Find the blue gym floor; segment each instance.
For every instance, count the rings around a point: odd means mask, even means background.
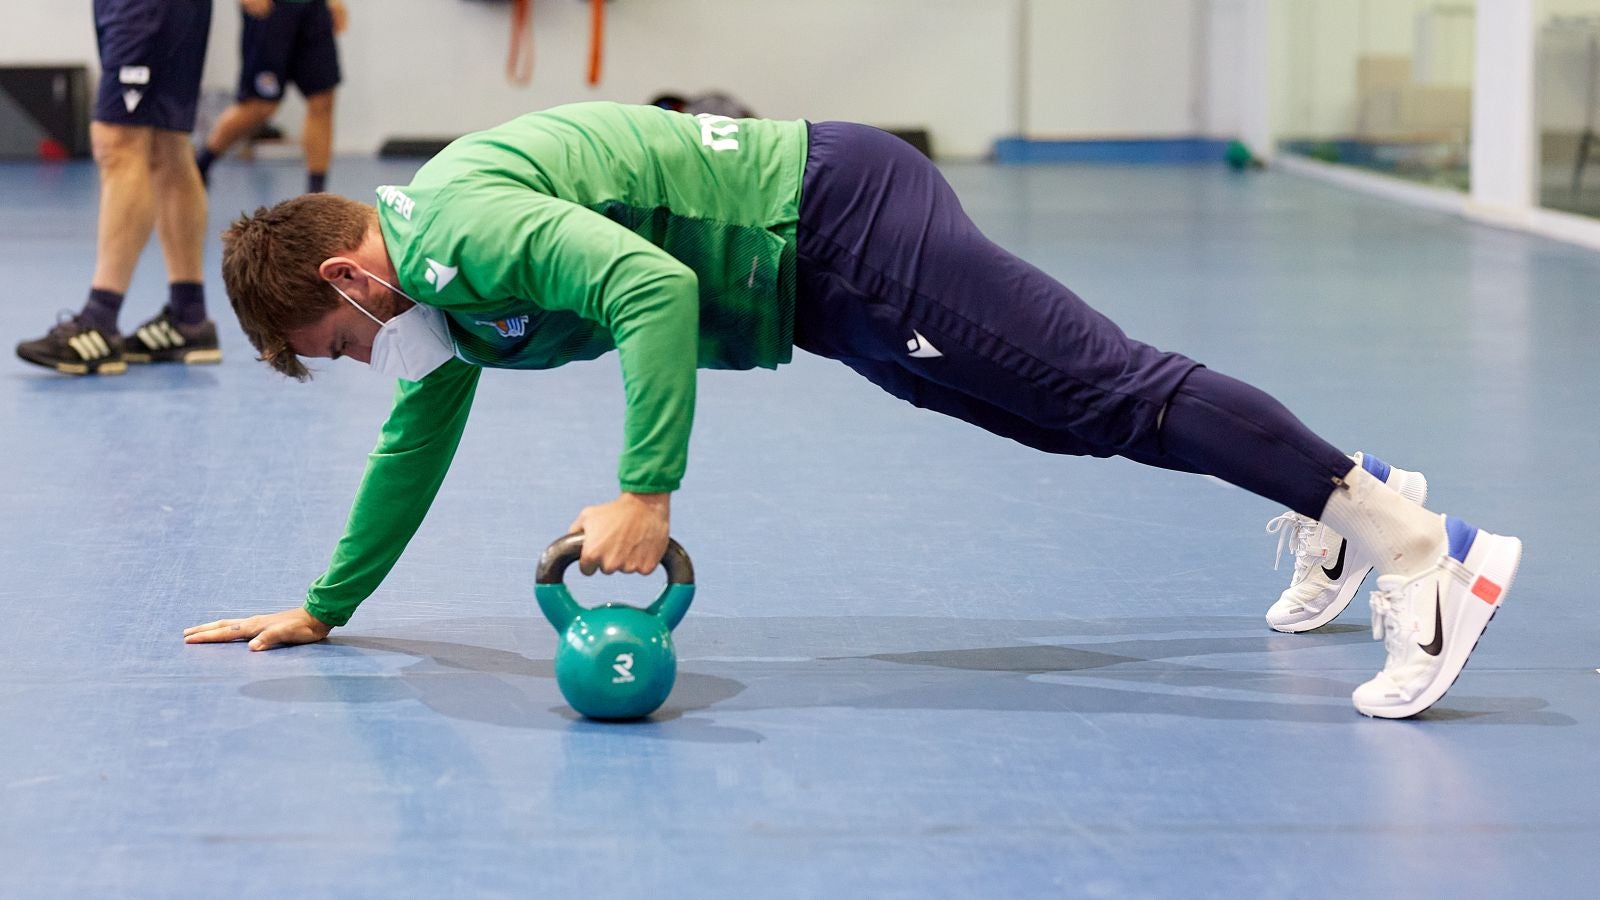
[[[254,654],[241,645],[184,646],[184,626],[294,606],[329,558],[392,388],[356,362],[324,363],[310,385],[285,380],[254,361],[221,292],[216,238],[208,246],[208,286],[227,355],[221,367],[133,369],[127,376],[69,380],[17,362],[9,349],[81,304],[91,271],[97,188],[92,166],[0,165],[0,459],[0,896],[19,897],[1359,897],[1592,897],[1600,877],[1600,622],[1594,588],[1600,255],[1291,178],[1204,168],[947,167],[969,210],[993,237],[1056,275],[1137,335],[1267,388],[1334,443],[1427,472],[1434,506],[1527,541],[1520,578],[1453,691],[1415,721],[1371,721],[1352,710],[1349,692],[1382,666],[1363,595],[1330,627],[1298,637],[1269,632],[1261,617],[1290,574],[1272,570],[1274,505],[1213,481],[1111,461],[1046,456],[895,401],[837,364],[806,357],[776,372],[703,374],[689,478],[674,504],[674,531],[695,559],[700,595],[678,633],[679,687],[651,722],[613,726],[574,719],[551,678],[555,635],[532,604],[534,560],[585,504],[612,498],[622,396],[614,357],[546,373],[489,372],[455,467],[423,529],[383,589],[325,644]],[[214,174],[212,235],[239,211],[289,196],[303,181],[294,165],[221,163]],[[340,159],[332,185],[366,201],[374,184],[404,183],[415,164]],[[126,329],[164,302],[164,275],[152,244],[122,314]],[[574,579],[580,600],[649,599],[660,578]]]

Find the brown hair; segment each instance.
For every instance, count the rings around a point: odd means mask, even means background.
[[[263,360],[282,374],[304,381],[311,373],[290,347],[287,333],[317,322],[343,301],[318,272],[323,260],[354,251],[361,245],[376,214],[373,207],[337,195],[317,193],[300,196],[240,217],[223,234],[223,276],[226,290],[243,330]]]

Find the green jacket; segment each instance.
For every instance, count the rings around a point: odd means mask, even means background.
[[[405,293],[446,313],[457,357],[417,382],[401,382],[328,570],[309,588],[306,609],[323,622],[341,626],[390,571],[427,512],[460,442],[481,367],[543,369],[618,351],[627,402],[618,477],[623,491],[676,491],[684,475],[694,407],[696,368],[776,367],[792,358],[796,226],[806,149],[805,123],[685,115],[650,107],[585,102],[534,113],[454,142],[420,169],[409,186],[378,188],[380,229]]]

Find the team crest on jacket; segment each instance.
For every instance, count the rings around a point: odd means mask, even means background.
[[[494,329],[501,338],[519,338],[525,336],[528,322],[529,316],[523,315],[491,321],[474,320],[475,324],[482,327],[489,327]]]

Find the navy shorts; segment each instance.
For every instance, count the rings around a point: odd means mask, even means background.
[[[237,99],[279,101],[288,84],[293,83],[304,96],[310,97],[335,88],[341,81],[332,15],[325,1],[300,2],[276,1],[270,15],[263,20],[244,14],[241,35],[241,68]]]
[[[1163,408],[1198,362],[1133,340],[1062,284],[985,238],[968,217],[938,169],[910,145],[884,131],[848,123],[812,123],[797,234],[796,347],[843,362],[901,400],[958,418],[1039,449],[1057,453],[1144,458],[1160,457],[1159,424]]]
[[[94,116],[95,121],[116,125],[145,126],[181,132],[193,130],[210,25],[213,0],[95,0],[93,6],[102,72]]]

